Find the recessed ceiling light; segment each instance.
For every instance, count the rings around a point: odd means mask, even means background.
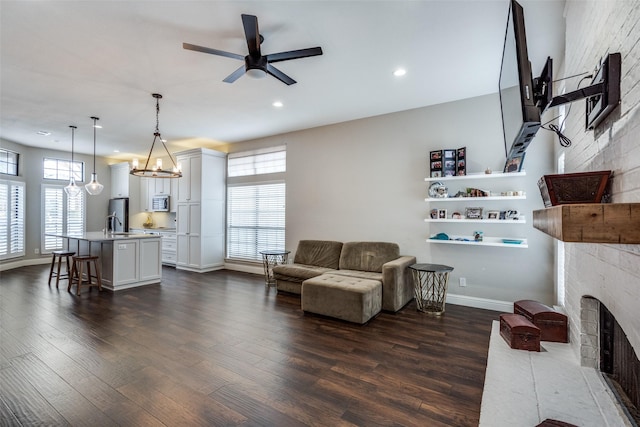
[[[121,151],[117,149],[114,149],[113,151],[114,153],[118,153]]]
[[[37,134],[41,136],[47,136],[51,135],[51,132],[46,131],[42,131],[41,129],[41,131],[37,131]]]
[[[397,68],[393,73],[394,76],[399,77],[404,76],[406,74],[406,70],[402,68]]]
[[[283,107],[283,103],[280,101],[276,101],[272,103],[272,106],[278,108],[279,108]]]

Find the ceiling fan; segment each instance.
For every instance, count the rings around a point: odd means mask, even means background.
[[[217,55],[242,60],[246,63],[229,75],[223,81],[227,83],[232,83],[246,73],[259,77],[264,76],[266,72],[289,86],[297,82],[271,64],[277,62],[320,55],[323,53],[321,47],[317,47],[283,52],[265,55],[261,55],[260,44],[264,41],[264,37],[259,33],[257,17],[253,15],[241,14],[242,20],[249,53],[247,56],[237,54],[187,43],[183,43],[184,49]]]

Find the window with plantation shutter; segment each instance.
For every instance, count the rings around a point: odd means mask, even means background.
[[[61,186],[43,185],[42,198],[43,213],[42,216],[42,227],[43,233],[42,240],[42,253],[49,253],[54,250],[62,249],[64,244],[64,239],[47,235],[51,233],[56,234],[64,233],[71,234],[80,234],[84,232],[85,228],[85,191],[81,192],[77,197],[68,197]]]
[[[24,211],[25,185],[23,182],[11,181],[3,181],[0,181],[0,259],[6,259],[25,255],[25,209]]]
[[[227,201],[227,258],[248,261],[261,261],[262,257],[259,251],[285,249],[285,210],[286,200],[284,176],[286,169],[286,150],[284,146],[246,152],[230,154],[228,160]]]

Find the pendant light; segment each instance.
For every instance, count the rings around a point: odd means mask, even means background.
[[[63,188],[65,192],[69,197],[75,198],[82,192],[82,188],[76,184],[73,174],[74,154],[74,133],[77,128],[76,126],[70,125],[72,132],[72,146],[71,161],[69,169],[70,177],[69,184]]]
[[[96,166],[96,130],[97,126],[96,123],[99,118],[95,117],[90,117],[94,121],[93,128],[93,172],[91,175],[91,181],[87,184],[85,186],[86,191],[91,195],[97,195],[101,193],[104,187],[97,179]]]
[[[141,177],[156,178],[178,178],[182,177],[182,174],[168,150],[163,139],[162,138],[159,129],[159,100],[163,96],[159,94],[151,94],[156,100],[156,126],[154,134],[154,138],[144,168],[140,169],[138,163],[138,159],[133,159],[130,174]],[[173,165],[173,169],[162,169],[162,159],[158,158],[156,164],[149,168],[149,162],[157,139],[160,140]]]

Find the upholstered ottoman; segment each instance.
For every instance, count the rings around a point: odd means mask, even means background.
[[[303,311],[332,317],[361,324],[365,323],[381,311],[382,301],[382,285],[380,281],[325,273],[319,276],[305,280],[302,284],[301,305]]]

